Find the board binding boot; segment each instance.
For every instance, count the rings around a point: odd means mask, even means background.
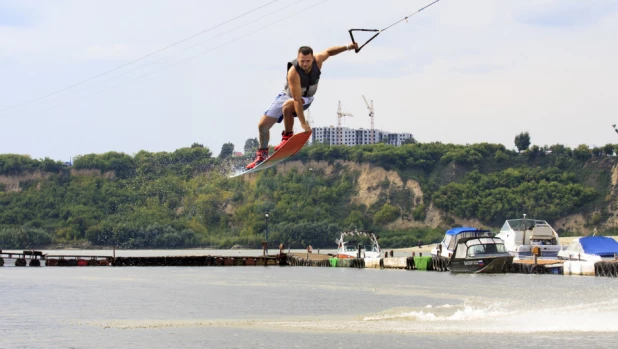
[[[276,151],[280,149],[293,135],[295,133],[292,131],[288,132],[282,131],[282,140],[280,144],[274,147],[274,151]]]
[[[246,167],[247,170],[253,169],[254,167],[258,165],[267,159],[269,155],[269,150],[270,149],[266,148],[264,149],[258,149],[256,152],[256,157],[254,161],[248,165]]]

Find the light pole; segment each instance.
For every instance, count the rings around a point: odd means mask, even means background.
[[[266,228],[265,231],[265,239],[267,243],[268,241],[268,221],[269,215],[267,212],[265,215]]]

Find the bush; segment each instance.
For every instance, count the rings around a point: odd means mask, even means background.
[[[23,249],[38,248],[52,243],[52,239],[49,233],[39,228],[34,228],[26,226],[14,228],[5,228],[0,231],[0,249]]]

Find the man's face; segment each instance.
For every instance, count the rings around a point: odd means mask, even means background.
[[[301,53],[299,53],[297,58],[299,65],[304,71],[309,72],[311,69],[314,58],[312,54],[305,55]]]

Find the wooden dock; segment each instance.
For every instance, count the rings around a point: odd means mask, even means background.
[[[125,267],[130,266],[134,267],[155,266],[268,266],[285,265],[286,260],[285,255],[278,255],[274,256],[245,256],[241,257],[213,256],[180,256],[158,257],[117,257],[111,261],[111,266]]]
[[[41,251],[26,250],[22,252],[4,252],[0,249],[0,266],[4,266],[5,262],[5,259],[14,260],[15,266],[40,266],[42,261],[45,257]]]
[[[5,265],[5,260],[14,260],[14,265],[18,267],[31,266],[35,267],[44,265],[50,267],[177,267],[181,266],[192,267],[222,267],[245,266],[286,266],[359,268],[422,270],[444,272],[449,271],[449,261],[446,257],[424,256],[369,258],[336,258],[331,255],[315,253],[284,253],[280,250],[277,255],[249,256],[167,256],[133,257],[97,256],[72,254],[54,255],[44,254],[40,251],[7,252],[0,250],[0,267]],[[506,265],[501,273],[539,274],[572,274],[572,269],[565,273],[564,260],[516,260]],[[603,261],[591,263],[589,275],[605,277],[618,277],[618,261]],[[579,261],[567,261],[572,264]]]

